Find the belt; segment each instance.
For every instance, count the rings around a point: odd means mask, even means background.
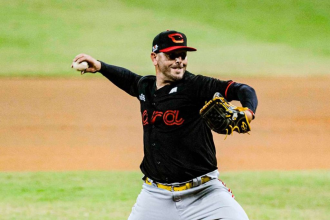
[[[155,183],[158,188],[164,189],[170,191],[183,191],[194,187],[193,185],[193,181],[191,181],[186,183],[178,185],[164,185],[160,183]],[[203,184],[211,180],[211,178],[207,176],[203,176],[202,178],[201,176],[201,184]],[[149,178],[146,178],[145,181],[146,184],[151,185],[153,184],[151,183],[153,182],[149,181]]]

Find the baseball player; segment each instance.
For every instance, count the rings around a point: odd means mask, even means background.
[[[248,218],[245,212],[233,197],[231,191],[218,179],[219,175],[216,157],[216,151],[211,130],[227,135],[235,132],[244,133],[251,130],[250,123],[254,116],[257,106],[257,98],[254,89],[247,85],[231,81],[225,81],[192,73],[187,71],[187,52],[197,50],[187,46],[187,39],[184,33],[172,30],[159,33],[154,39],[150,57],[155,69],[156,74],[151,76],[141,76],[126,69],[99,61],[88,55],[82,54],[77,55],[73,61],[78,63],[86,61],[90,67],[82,71],[82,74],[99,72],[121,89],[139,100],[141,107],[141,118],[143,127],[144,157],[140,167],[143,174],[143,187],[128,219],[133,220],[195,220],[199,219],[208,220],[224,219],[229,220],[247,220]],[[243,107],[235,107],[225,101],[239,100]],[[209,110],[213,105],[218,108]]]

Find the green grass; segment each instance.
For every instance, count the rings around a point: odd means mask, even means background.
[[[140,174],[124,172],[120,173],[108,172],[65,172],[61,173],[49,172],[40,172],[36,173],[4,173],[0,174],[0,213],[1,219],[64,219],[125,219],[129,214],[135,198],[139,192],[141,187]]]
[[[90,171],[86,172],[50,172],[0,173],[0,215],[2,220],[13,219],[69,219],[105,219],[118,220],[127,218],[141,188],[141,174],[137,172],[119,172]],[[330,196],[330,171],[264,171],[262,172],[228,172],[221,174],[221,178],[233,191],[237,200],[247,212],[251,220],[267,220],[276,219],[297,220],[312,219],[325,220],[329,218]]]
[[[149,56],[153,37],[161,31],[168,29],[175,29],[185,32],[188,36],[189,44],[199,49],[197,53],[192,53],[189,57],[189,69],[193,72],[203,74],[245,74],[249,75],[282,74],[299,75],[322,74],[330,74],[330,2],[322,0],[280,0],[276,1],[268,0],[224,0],[220,1],[204,0],[183,0],[179,2],[172,0],[163,1],[143,0],[138,1],[128,0],[107,0],[92,1],[82,0],[78,2],[59,0],[32,0],[26,1],[20,0],[0,1],[1,12],[0,17],[2,24],[0,28],[0,76],[72,76],[77,75],[70,67],[73,57],[81,52],[90,54],[96,58],[107,62],[126,67],[140,74],[153,74],[153,68]]]

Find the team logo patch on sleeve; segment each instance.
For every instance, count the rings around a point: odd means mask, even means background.
[[[145,99],[145,95],[144,94],[140,94],[139,97],[140,100],[143,101],[147,101]]]

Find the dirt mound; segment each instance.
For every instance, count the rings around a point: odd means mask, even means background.
[[[72,170],[137,170],[143,157],[142,136],[142,125],[138,101],[117,88],[104,78],[94,78],[90,76],[85,76],[79,79],[35,79],[0,79],[0,171]],[[330,103],[328,99],[330,92],[330,78],[301,78],[234,78],[233,80],[246,83],[254,87],[257,92],[259,103],[255,120],[251,123],[252,129],[251,135],[235,134],[224,140],[224,136],[215,135],[219,167],[220,171],[224,170],[315,169],[330,169],[329,159],[330,155]]]

